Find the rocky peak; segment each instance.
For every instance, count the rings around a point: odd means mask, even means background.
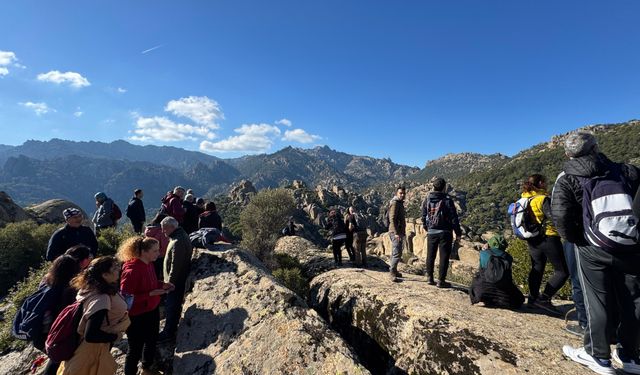
[[[251,181],[246,180],[242,180],[235,186],[231,190],[228,196],[230,197],[233,202],[238,203],[244,205],[248,204],[251,197],[257,193],[257,191]]]
[[[27,212],[14,202],[8,194],[4,191],[0,191],[0,226],[3,226],[11,222],[17,222],[31,219]]]

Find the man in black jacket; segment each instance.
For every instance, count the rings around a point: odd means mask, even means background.
[[[639,303],[637,278],[640,271],[640,249],[627,251],[606,250],[586,239],[583,223],[583,183],[597,177],[602,177],[607,180],[626,182],[630,193],[635,195],[640,181],[640,171],[634,166],[614,163],[599,151],[596,139],[591,133],[577,132],[569,135],[565,141],[565,153],[571,159],[565,162],[563,170],[557,178],[552,195],[552,217],[558,231],[565,241],[575,243],[579,274],[582,285],[588,321],[588,325],[584,335],[584,347],[576,348],[567,345],[563,347],[564,354],[573,360],[584,365],[601,374],[615,374],[611,364],[610,342],[617,330],[618,347],[613,354],[613,358],[626,372],[640,374],[640,360],[638,354],[640,327],[640,317],[635,303]]]
[[[433,187],[434,191],[430,192],[428,196],[422,204],[422,215],[423,227],[427,232],[427,247],[426,274],[429,278],[428,283],[435,286],[434,273],[434,268],[436,252],[439,251],[440,258],[438,287],[443,288],[451,287],[449,283],[445,281],[449,264],[449,260],[453,242],[453,231],[456,235],[456,241],[459,241],[461,236],[461,230],[456,209],[452,199],[445,193],[446,185],[446,181],[442,178],[436,178],[433,183]]]
[[[65,253],[71,247],[82,244],[89,248],[93,257],[96,257],[97,253],[98,245],[96,237],[93,231],[89,227],[82,225],[83,217],[82,212],[76,208],[71,207],[64,210],[63,213],[66,223],[64,227],[60,228],[54,232],[49,241],[46,253],[46,260],[53,261],[59,256]]]
[[[141,189],[137,189],[134,191],[134,195],[129,202],[126,212],[126,216],[130,219],[135,233],[142,233],[143,226],[145,221],[146,217],[144,206],[142,200],[143,196],[143,192]]]

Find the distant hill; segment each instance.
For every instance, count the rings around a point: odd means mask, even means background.
[[[426,162],[425,167],[411,177],[412,180],[423,182],[428,181],[434,177],[442,177],[451,182],[456,183],[458,179],[465,178],[468,174],[493,168],[510,160],[507,156],[500,154],[485,155],[476,153],[460,153],[456,154],[448,154],[440,158]]]

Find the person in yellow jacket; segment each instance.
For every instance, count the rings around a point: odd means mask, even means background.
[[[568,279],[569,273],[560,237],[551,220],[551,203],[546,189],[547,187],[545,176],[538,174],[532,174],[522,185],[522,197],[531,199],[529,204],[535,216],[536,221],[541,227],[541,232],[539,236],[527,240],[532,265],[528,280],[530,292],[528,306],[539,308],[554,314],[561,314],[551,303],[551,299]],[[540,289],[547,260],[552,264],[554,271],[541,294]]]

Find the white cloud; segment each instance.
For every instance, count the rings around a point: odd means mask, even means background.
[[[8,74],[9,72],[8,68],[7,67],[13,64],[17,65],[18,67],[17,60],[18,60],[14,52],[8,51],[4,51],[0,50],[0,76],[4,76]]]
[[[218,129],[219,127],[216,121],[224,118],[224,115],[220,106],[216,101],[204,96],[202,97],[190,96],[181,99],[169,101],[165,107],[165,111],[169,112],[179,117],[185,117],[200,125],[205,126],[210,129]]]
[[[200,150],[211,152],[229,152],[233,151],[240,152],[262,152],[268,150],[272,146],[275,137],[279,136],[281,132],[278,127],[272,125],[261,123],[263,124],[245,124],[233,130],[240,135],[230,137],[221,141],[215,142],[203,141],[200,145]]]
[[[290,127],[292,126],[292,122],[288,119],[284,118],[275,122],[276,124],[285,126]]]
[[[162,141],[167,142],[192,140],[194,141],[198,139],[196,136],[205,137],[212,140],[216,136],[209,127],[177,123],[165,117],[158,116],[150,117],[144,117],[134,113],[134,117],[136,117],[136,125],[133,131],[134,135],[130,139],[136,141],[141,141],[145,142],[154,141]]]
[[[37,116],[40,116],[47,113],[51,112],[55,112],[55,110],[49,107],[46,103],[42,102],[32,102],[28,101],[30,102],[20,102],[19,104],[25,107],[26,108],[33,110]]]
[[[126,93],[127,91],[128,90],[120,87],[119,87],[115,90],[119,93]]]
[[[73,113],[74,116],[78,118],[82,116],[83,114],[83,112],[81,111],[77,111]]]
[[[90,82],[84,77],[80,74],[75,72],[67,72],[63,73],[56,70],[45,73],[40,74],[36,77],[39,81],[55,83],[56,84],[69,84],[71,87],[78,88],[90,86]]]
[[[317,140],[321,139],[321,137],[317,135],[313,135],[308,133],[302,129],[294,129],[285,131],[284,138],[283,136],[282,140],[295,142],[302,143],[311,143]]]

